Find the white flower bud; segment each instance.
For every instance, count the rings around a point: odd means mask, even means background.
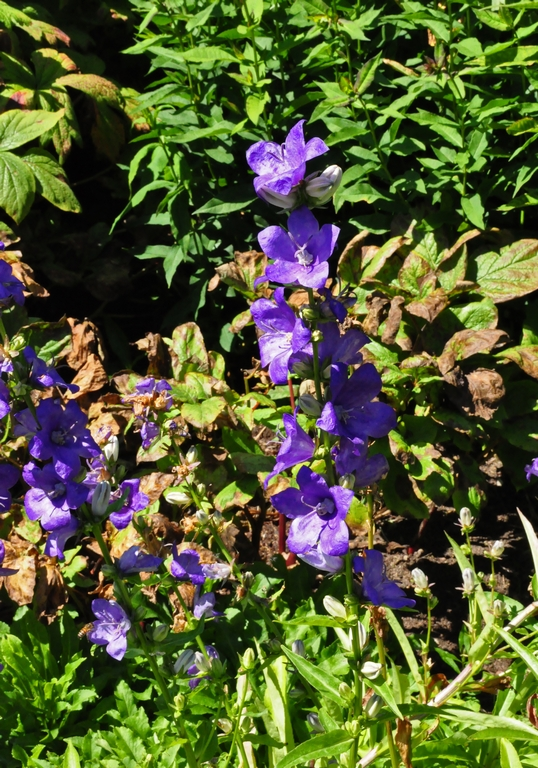
[[[200,483],[196,485],[196,489],[199,496],[205,496],[206,492],[206,488],[205,484],[201,483]]]
[[[198,509],[195,514],[197,521],[201,524],[205,524],[207,523],[209,519],[209,515],[204,510],[200,509]]]
[[[111,484],[107,481],[102,481],[97,484],[93,493],[91,505],[92,512],[95,517],[102,517],[107,511],[111,493]]]
[[[304,658],[306,654],[305,653],[305,649],[304,644],[302,640],[294,640],[292,644],[292,651],[296,654]]]
[[[368,700],[365,706],[364,710],[366,715],[371,718],[375,718],[379,712],[383,704],[383,699],[379,695],[374,693]]]
[[[428,590],[429,586],[428,578],[424,572],[418,568],[414,568],[411,573],[415,588],[419,590]]]
[[[252,670],[255,665],[255,655],[253,649],[250,647],[246,649],[246,650],[242,658],[242,665],[244,669],[248,670]]]
[[[493,613],[495,618],[502,618],[505,612],[505,608],[503,603],[500,599],[495,599],[493,605]]]
[[[374,680],[378,676],[382,669],[382,665],[380,663],[368,661],[369,662],[364,663],[360,671],[362,675],[366,678],[370,680]]]
[[[176,674],[180,673],[184,673],[193,664],[194,660],[194,651],[190,649],[184,649],[178,658],[173,665],[173,669]]]
[[[319,733],[324,733],[325,731],[321,723],[317,714],[312,712],[309,712],[306,717],[308,724],[310,725],[314,732]]]
[[[171,504],[176,505],[181,507],[190,505],[192,501],[191,495],[179,490],[173,490],[166,494],[165,498],[167,502]]]
[[[155,643],[159,643],[164,641],[168,635],[170,630],[170,626],[163,624],[158,624],[153,628],[152,633],[152,637]]]
[[[221,718],[217,720],[217,724],[221,731],[226,735],[230,734],[233,729],[233,723],[227,718]]]
[[[118,460],[119,452],[119,440],[117,436],[112,435],[102,448],[103,453],[107,461],[114,463]]]
[[[346,489],[353,490],[355,485],[355,477],[353,473],[348,473],[339,478],[338,482],[339,486],[340,486]]]
[[[463,589],[464,594],[469,595],[475,591],[476,587],[476,578],[474,572],[469,568],[467,568],[462,571]]]
[[[298,400],[298,404],[302,411],[308,416],[315,417],[320,417],[322,408],[320,404],[316,398],[308,394],[304,394],[299,396]]]
[[[306,180],[305,189],[305,193],[317,205],[322,205],[329,201],[339,187],[342,177],[342,169],[336,165],[331,165],[325,169],[322,173],[315,177]]]
[[[194,653],[194,663],[199,671],[199,672],[204,673],[208,673],[211,669],[211,660],[205,656],[202,652],[198,651]]]
[[[248,689],[248,678],[246,674],[240,674],[237,679],[237,686],[236,686],[238,701],[245,701]]]
[[[352,690],[348,684],[344,682],[341,682],[338,688],[339,695],[347,702],[352,702],[354,698],[354,694]]]
[[[363,624],[359,620],[357,627],[358,631],[359,644],[359,648],[362,652],[366,646],[368,641],[368,634]]]
[[[495,559],[499,559],[502,555],[506,546],[500,540],[496,540],[491,546],[489,554],[490,558]]]
[[[257,190],[257,194],[268,203],[285,210],[290,210],[296,206],[299,199],[297,191],[293,189],[286,195],[278,193],[265,187],[262,187]]]
[[[186,461],[188,465],[193,464],[198,461],[199,457],[198,456],[198,451],[196,446],[191,446],[188,450],[186,454]]]
[[[324,607],[328,614],[336,618],[342,619],[346,619],[347,617],[345,606],[337,599],[329,595],[323,598],[323,603]]]
[[[470,530],[473,528],[475,520],[472,516],[469,508],[464,507],[460,509],[459,516],[460,524],[463,530]]]
[[[341,628],[335,627],[335,631],[342,645],[343,649],[347,652],[351,652],[353,648],[352,634],[350,630],[345,630]]]

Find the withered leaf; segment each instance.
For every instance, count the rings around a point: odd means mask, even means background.
[[[57,613],[67,602],[67,593],[62,575],[56,566],[46,563],[40,567],[37,573],[37,586],[35,594],[35,601],[37,612],[39,617],[46,617],[49,622],[53,620]]]
[[[36,559],[34,554],[21,554],[15,557],[9,547],[6,547],[6,556],[3,565],[8,568],[18,568],[18,573],[11,576],[0,578],[0,584],[3,583],[10,598],[19,605],[24,605],[32,603],[36,581]]]
[[[77,399],[83,397],[86,393],[98,391],[108,384],[108,377],[104,368],[103,364],[97,355],[90,353],[87,357],[85,362],[79,369],[71,384],[77,385],[80,389],[76,392],[68,392],[68,398],[73,399]]]
[[[499,353],[498,356],[507,361],[511,361],[517,364],[525,373],[534,378],[538,379],[538,345],[529,345],[510,348]]]
[[[148,358],[148,364],[147,375],[165,378],[169,375],[171,363],[169,351],[160,334],[148,332],[143,339],[138,340],[134,344],[140,350],[145,352]]]
[[[13,275],[21,281],[24,285],[26,294],[41,298],[48,297],[50,294],[46,289],[35,281],[33,269],[27,264],[22,261],[22,253],[19,251],[8,251],[4,253],[4,260],[11,264]]]
[[[340,256],[338,263],[338,273],[341,279],[354,285],[358,285],[360,281],[361,269],[361,259],[359,251],[359,245],[369,234],[368,230],[364,230],[353,237],[345,246]]]
[[[528,717],[530,722],[534,727],[538,729],[538,714],[534,704],[538,699],[538,694],[535,693],[531,695],[527,702],[526,708]]]
[[[404,234],[390,239],[380,247],[370,246],[362,249],[362,258],[361,269],[362,267],[361,283],[367,282],[377,275],[390,257],[403,245],[408,242],[408,238]]]
[[[80,321],[74,318],[68,318],[68,322],[71,328],[72,337],[71,346],[68,352],[66,359],[67,364],[76,371],[79,371],[85,364],[92,354],[102,360],[105,360],[105,352],[101,336],[99,330],[95,324],[88,320]]]
[[[411,758],[412,754],[411,738],[412,734],[412,722],[407,718],[402,719],[397,719],[397,729],[395,738],[395,742],[401,757],[402,761],[406,768],[412,768]]]
[[[478,416],[487,420],[491,418],[497,407],[500,400],[505,395],[505,389],[503,380],[499,373],[491,370],[480,368],[466,375],[469,391],[473,401],[474,411],[474,415]]]
[[[441,288],[437,288],[426,297],[410,302],[406,307],[406,311],[415,316],[421,317],[431,324],[435,319],[448,305],[449,301],[445,291]]]
[[[165,489],[169,487],[176,479],[175,475],[171,474],[167,474],[160,472],[154,472],[143,476],[140,480],[140,491],[144,493],[148,496],[151,504],[158,499],[159,499]]]
[[[470,329],[466,329],[456,333],[446,344],[442,354],[438,359],[439,368],[442,374],[448,373],[455,365],[456,361],[462,360],[478,353],[490,352],[495,347],[504,341],[503,337],[507,338],[507,334],[503,331],[495,329],[476,330]]]
[[[405,298],[401,296],[396,296],[391,300],[389,310],[381,338],[381,341],[386,344],[393,344],[396,338],[400,325],[402,317],[402,307],[405,303]]]
[[[368,309],[368,313],[362,324],[364,332],[368,335],[376,335],[382,320],[382,316],[386,307],[389,303],[389,300],[383,296],[372,295],[367,297],[366,303]]]

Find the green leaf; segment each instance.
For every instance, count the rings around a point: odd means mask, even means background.
[[[452,707],[442,707],[439,711],[443,717],[458,722],[460,729],[465,731],[467,738],[474,740],[480,740],[498,738],[506,738],[510,740],[522,739],[529,740],[534,743],[538,743],[538,731],[529,724],[512,718],[486,714],[468,709]],[[477,730],[469,731],[470,727]]]
[[[487,626],[493,623],[493,616],[486,596],[481,585],[477,580],[475,595],[484,621]],[[461,571],[468,569],[472,570],[474,572],[470,562],[462,551],[458,544],[446,533],[447,537],[454,551],[454,554]]]
[[[356,79],[354,89],[358,97],[365,93],[373,82],[375,77],[375,74],[381,60],[381,53],[366,62],[359,71]]]
[[[518,513],[524,528],[532,555],[534,567],[535,575],[538,575],[538,537],[528,519],[518,510]],[[537,600],[537,594],[533,595]]]
[[[495,630],[503,640],[507,644],[511,647],[524,662],[529,670],[538,680],[538,659],[521,643],[509,633],[503,629],[495,626]]]
[[[385,608],[386,618],[403,652],[413,678],[419,689],[423,691],[424,681],[420,671],[417,659],[403,628],[394,613],[390,608]]]
[[[522,768],[522,764],[519,758],[517,750],[510,741],[504,738],[500,738],[500,754],[501,768]]]
[[[538,380],[538,345],[527,345],[510,348],[497,353],[496,357],[507,361],[515,362],[526,374]]]
[[[226,407],[226,401],[221,397],[215,396],[197,404],[184,403],[181,407],[181,415],[188,423],[199,429],[207,429],[218,417]]]
[[[62,768],[81,768],[81,764],[80,759],[78,753],[76,749],[71,741],[69,741],[64,756],[62,763]]]
[[[74,88],[81,91],[97,101],[107,103],[112,106],[121,107],[123,102],[121,92],[118,87],[108,80],[100,76],[92,74],[69,74],[55,80],[57,84]]]
[[[534,133],[538,132],[538,119],[529,117],[525,117],[513,123],[506,128],[507,133],[511,135],[518,135],[523,133],[530,132]]]
[[[476,194],[469,198],[462,197],[461,202],[462,208],[465,216],[472,224],[480,229],[485,229],[484,216],[484,207],[479,194]]]
[[[256,126],[259,119],[263,112],[266,100],[257,96],[253,95],[249,95],[246,100],[246,111],[249,118]]]
[[[493,302],[489,299],[485,299],[481,301],[476,301],[462,306],[450,307],[447,311],[454,315],[457,319],[466,329],[481,330],[492,329],[496,328],[498,320],[498,312]]]
[[[174,51],[174,56],[183,60],[195,63],[213,63],[217,61],[222,62],[238,62],[237,57],[228,51],[219,47],[213,46],[198,47],[182,52],[178,51]]]
[[[64,115],[64,109],[53,112],[41,110],[33,110],[29,112],[23,112],[19,110],[10,110],[0,115],[0,151],[11,150],[35,139],[53,128]]]
[[[501,16],[501,14],[491,10],[473,8],[473,11],[479,20],[486,25],[494,29],[502,31],[506,31],[512,28],[513,24],[509,15],[505,15]]]
[[[353,739],[345,730],[337,730],[323,734],[319,734],[297,746],[282,759],[278,763],[276,768],[292,768],[300,764],[303,765],[309,761],[324,757],[331,758],[346,752],[351,746]]]
[[[496,303],[504,302],[527,294],[538,289],[538,239],[524,239],[502,248],[499,253],[490,251],[476,257],[471,265],[471,272],[470,279],[479,284],[481,293]]]
[[[172,339],[165,340],[170,349],[172,360],[172,370],[175,378],[179,381],[183,380],[187,371],[192,371],[207,372],[209,368],[209,359],[202,333],[198,325],[192,321],[181,325],[175,328],[172,334]]]
[[[330,699],[341,706],[346,706],[345,702],[338,692],[338,688],[341,681],[336,677],[320,669],[316,666],[302,657],[294,653],[283,645],[281,650],[293,664],[297,670],[299,674],[317,690],[321,692],[325,697]]]
[[[221,490],[215,498],[214,503],[217,510],[223,512],[231,508],[238,507],[242,507],[252,499],[259,487],[259,483],[256,477],[244,477],[234,481]]]
[[[81,206],[68,184],[63,171],[50,154],[44,150],[37,149],[26,152],[21,159],[32,171],[36,179],[36,191],[51,203],[62,210],[75,213],[81,212]]]
[[[35,195],[36,181],[33,174],[21,158],[9,152],[1,152],[0,153],[0,205],[18,225],[29,212]]]

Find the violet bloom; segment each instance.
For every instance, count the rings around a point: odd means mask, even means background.
[[[80,470],[80,457],[88,458],[101,454],[86,425],[87,417],[74,401],[70,401],[63,407],[56,401],[47,398],[39,403],[36,410],[37,423],[28,408],[16,415],[19,425],[14,429],[15,436],[34,434],[29,444],[29,452],[33,457],[44,461],[52,459],[56,472],[64,479],[70,478]]]
[[[214,610],[216,600],[216,595],[212,592],[208,592],[201,595],[200,593],[201,587],[197,585],[195,592],[193,603],[193,614],[197,619],[201,619],[202,617],[211,618],[217,617],[223,614]]]
[[[9,490],[12,486],[16,484],[20,475],[19,470],[14,466],[10,464],[0,464],[0,512],[6,512],[11,508],[12,498],[11,494]]]
[[[163,562],[162,558],[145,553],[139,546],[133,545],[124,552],[119,559],[115,560],[118,569],[121,574],[126,575],[136,574],[142,572],[156,572]]]
[[[347,310],[355,304],[357,300],[356,296],[346,291],[335,297],[328,288],[323,288],[318,292],[324,296],[324,300],[320,305],[320,310],[323,316],[329,319],[335,319],[342,323],[344,322],[348,314]]]
[[[291,354],[299,351],[309,342],[311,334],[309,330],[288,305],[284,297],[284,288],[277,288],[274,294],[275,302],[263,298],[254,302],[251,307],[251,312],[257,326],[263,333],[259,340],[260,353],[262,366],[269,366],[269,374],[274,384],[285,384],[288,379],[288,364]]]
[[[301,120],[289,131],[284,144],[280,145],[273,142],[260,141],[251,146],[247,152],[247,161],[250,167],[257,175],[254,181],[254,187],[257,195],[264,200],[271,201],[271,192],[279,196],[287,196],[297,184],[303,181],[306,170],[306,162],[327,152],[329,147],[319,138],[313,138],[305,144],[303,129],[305,120]]]
[[[0,577],[4,577],[11,576],[17,573],[19,569],[5,568],[1,567],[5,556],[5,545],[3,540],[0,540]]]
[[[142,441],[142,447],[146,450],[150,447],[152,443],[158,435],[160,430],[159,426],[157,423],[147,420],[144,420],[140,429],[140,434]]]
[[[365,487],[377,482],[388,473],[389,467],[386,457],[381,454],[376,454],[368,458],[368,441],[357,438],[351,439],[341,438],[339,445],[333,447],[332,452],[338,474],[342,475],[353,474],[355,478],[355,488]]]
[[[11,265],[4,260],[0,260],[0,307],[8,307],[12,300],[17,304],[22,306],[24,303],[24,285],[18,278],[14,277]]]
[[[174,543],[173,550],[173,560],[170,567],[171,574],[177,579],[181,581],[190,581],[195,585],[201,585],[205,582],[205,578],[203,567],[200,563],[200,558],[199,553],[194,550],[186,549],[178,554],[177,546]]]
[[[297,419],[297,415],[284,414],[282,418],[286,434],[276,458],[276,463],[274,468],[264,481],[264,487],[266,487],[272,478],[283,471],[301,463],[309,461],[313,456],[315,448],[314,440],[306,433],[298,423]]]
[[[0,379],[0,419],[7,415],[11,411],[10,398],[10,393],[8,388],[4,381]]]
[[[23,477],[25,482],[32,487],[25,495],[24,503],[26,512],[30,520],[40,520],[42,527],[46,530],[54,530],[67,525],[71,522],[71,510],[79,508],[87,499],[88,489],[83,485],[70,480],[66,480],[59,476],[52,465],[47,463],[42,469],[33,462],[29,462],[23,469]]]
[[[532,460],[531,464],[526,466],[525,469],[526,474],[526,478],[528,482],[530,481],[532,476],[538,476],[538,457]]]
[[[131,628],[131,622],[123,609],[117,602],[104,599],[94,599],[92,603],[92,610],[96,618],[90,631],[87,636],[90,642],[100,645],[106,645],[106,651],[114,659],[120,661],[124,656],[127,649],[127,634]]]
[[[330,400],[324,407],[321,416],[316,423],[318,427],[329,433],[352,439],[356,437],[363,439],[367,436],[378,438],[385,436],[396,426],[396,416],[394,411],[388,404],[370,401],[380,393],[382,384],[381,377],[372,363],[366,363],[352,373],[351,377],[347,379],[347,366],[342,364],[331,365]]]
[[[135,513],[144,510],[149,504],[149,499],[147,495],[139,490],[140,482],[140,477],[134,479],[126,480],[121,483],[118,490],[111,496],[111,499],[119,499],[126,493],[125,499],[121,509],[112,513],[109,518],[113,525],[119,530],[126,528],[131,521]]]
[[[320,369],[322,373],[332,364],[342,363],[348,366],[361,364],[363,359],[360,349],[369,342],[369,338],[359,329],[351,328],[341,335],[337,324],[332,322],[322,324],[319,329],[322,333],[323,339],[318,346],[318,357],[320,364]],[[290,356],[289,365],[290,370],[307,378],[314,378],[313,361],[313,350],[311,342],[302,350]]]
[[[259,233],[258,240],[263,251],[274,263],[266,267],[265,274],[256,280],[256,284],[268,280],[281,284],[298,285],[316,289],[323,288],[328,277],[329,268],[327,262],[334,250],[340,229],[328,223],[320,228],[316,218],[307,207],[303,206],[290,214],[287,225],[288,233],[280,226],[270,226]]]
[[[338,556],[332,556],[324,554],[318,547],[298,555],[303,561],[319,570],[325,571],[331,574],[337,573],[343,570],[344,566],[344,561],[342,557]]]
[[[363,596],[374,605],[379,606],[383,605],[393,609],[415,606],[416,601],[406,597],[405,592],[393,581],[386,576],[382,553],[376,550],[370,549],[364,552],[364,557],[358,556],[353,558],[353,567],[356,573],[363,573],[362,590]]]
[[[353,491],[339,486],[329,487],[324,478],[306,467],[302,467],[297,474],[299,489],[289,488],[271,497],[271,502],[277,511],[292,519],[288,539],[288,546],[291,552],[298,554],[304,554],[319,544],[320,551],[325,555],[338,556],[345,555],[349,548],[349,532],[345,519],[354,495]]]
[[[79,386],[66,383],[53,367],[47,365],[45,361],[38,357],[34,350],[28,345],[23,351],[23,355],[29,365],[29,381],[36,386],[65,388],[73,393],[79,391]]]
[[[157,380],[152,377],[148,377],[139,382],[135,385],[135,390],[138,395],[146,395],[151,397],[155,400],[159,399],[160,410],[169,410],[173,403],[172,396],[169,394],[171,390],[171,386],[165,379]]]
[[[67,540],[74,536],[80,527],[79,521],[72,514],[70,521],[65,525],[50,532],[47,539],[44,552],[48,557],[56,557],[62,561],[64,558],[64,551]]]
[[[208,659],[201,654],[195,654],[195,658],[200,660],[197,661],[186,670],[187,674],[191,676],[198,676],[188,682],[191,689],[195,689],[203,680],[210,680],[209,676],[205,674],[203,676],[199,676],[207,672],[210,668],[210,662],[212,659],[219,660],[219,654],[213,646],[206,645],[205,648]]]

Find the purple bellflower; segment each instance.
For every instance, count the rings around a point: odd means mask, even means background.
[[[288,363],[291,355],[300,350],[309,342],[311,334],[309,330],[288,305],[284,297],[284,288],[277,288],[274,294],[275,302],[262,298],[254,302],[251,307],[251,312],[257,326],[263,333],[259,340],[260,352],[262,366],[269,366],[269,375],[274,384],[283,384],[287,382],[288,376]]]
[[[380,393],[382,383],[381,378],[374,365],[369,362],[354,371],[348,380],[347,375],[347,366],[342,364],[331,365],[330,400],[324,407],[321,416],[316,423],[318,427],[329,433],[352,439],[356,437],[363,439],[367,436],[378,438],[387,435],[396,425],[396,416],[394,411],[388,404],[370,401]]]
[[[14,277],[12,268],[3,258],[0,262],[0,307],[6,307],[10,305],[12,300],[17,304],[22,306],[24,303],[24,285],[18,278]]]
[[[14,466],[10,464],[0,464],[0,512],[6,512],[11,508],[12,498],[11,494],[9,490],[12,486],[16,484],[20,475],[19,470]]]
[[[297,419],[297,415],[285,414],[282,416],[286,434],[276,458],[276,463],[274,468],[265,479],[264,484],[266,488],[273,477],[287,469],[289,469],[298,464],[309,461],[313,456],[315,448],[315,444],[313,440],[298,423]]]
[[[147,495],[139,490],[140,484],[140,477],[134,479],[126,480],[121,483],[118,490],[111,495],[111,501],[117,500],[126,494],[123,506],[120,510],[112,513],[109,518],[113,525],[119,530],[126,528],[132,520],[135,513],[144,510],[149,504],[149,499]]]
[[[159,425],[156,423],[145,418],[140,429],[140,434],[142,441],[142,446],[144,450],[147,450],[158,435],[160,430]]]
[[[274,263],[266,267],[265,274],[256,280],[256,284],[268,280],[281,284],[298,285],[318,289],[323,288],[328,277],[329,268],[327,262],[334,250],[340,229],[328,223],[320,228],[316,218],[307,207],[303,206],[290,214],[288,221],[288,233],[280,226],[270,226],[259,233],[258,240],[263,251]]]
[[[145,395],[151,397],[155,402],[158,410],[168,410],[171,408],[173,401],[170,393],[171,389],[171,385],[164,379],[158,380],[152,377],[148,377],[137,383],[134,389],[138,395]]]
[[[5,556],[5,545],[3,540],[0,540],[0,577],[4,577],[11,576],[17,573],[19,569],[16,569],[1,567]]]
[[[11,411],[10,398],[10,393],[8,388],[4,381],[0,379],[0,419],[7,415]]]
[[[326,555],[320,550],[318,546],[298,555],[299,558],[308,564],[320,570],[333,574],[337,573],[343,570],[344,566],[344,561],[342,557]]]
[[[346,438],[341,438],[339,445],[333,447],[332,454],[335,461],[336,469],[339,475],[353,474],[355,478],[355,488],[365,487],[377,482],[388,473],[389,467],[386,457],[381,454],[376,454],[368,457],[368,442],[359,438],[350,439]]]
[[[201,587],[197,586],[195,590],[193,605],[193,614],[197,619],[201,619],[202,617],[211,618],[217,617],[223,614],[214,610],[216,599],[214,592],[207,592],[200,595]]]
[[[363,596],[374,605],[379,606],[383,605],[393,609],[398,609],[406,607],[415,607],[416,600],[407,598],[404,591],[393,581],[386,576],[382,553],[376,550],[369,549],[364,552],[364,557],[358,556],[353,559],[353,567],[356,573],[363,573],[362,590]]]
[[[114,659],[120,661],[124,656],[127,649],[127,634],[131,628],[131,622],[123,609],[117,602],[104,599],[94,599],[92,603],[92,610],[96,618],[90,631],[87,636],[90,642],[100,645],[106,645],[106,651]]]
[[[79,522],[73,514],[67,524],[53,530],[49,533],[45,547],[45,555],[52,557],[56,557],[60,560],[64,560],[64,551],[67,540],[74,536],[80,526]]]
[[[36,409],[37,422],[28,408],[16,415],[19,425],[14,429],[15,436],[34,434],[29,444],[29,452],[33,457],[44,461],[52,459],[56,472],[64,479],[70,478],[80,470],[80,457],[88,458],[101,454],[86,425],[87,417],[74,401],[69,401],[64,408],[57,401],[47,398],[39,403]]]
[[[345,292],[335,298],[329,289],[325,288],[318,292],[325,298],[320,305],[320,310],[323,316],[329,319],[335,319],[342,323],[344,322],[347,316],[347,310],[355,304],[357,300],[355,295]]]
[[[276,193],[277,197],[289,195],[293,188],[303,181],[306,171],[306,162],[327,152],[329,147],[319,138],[313,138],[305,144],[303,126],[305,121],[301,120],[289,131],[284,144],[280,145],[273,142],[261,141],[254,144],[247,150],[247,161],[250,167],[257,175],[254,181],[254,186],[257,196],[269,202],[273,201],[271,193]]]
[[[354,495],[352,491],[339,486],[329,487],[323,477],[303,466],[296,475],[299,489],[289,488],[271,497],[271,502],[277,511],[292,519],[288,539],[288,546],[291,552],[302,554],[308,552],[319,544],[319,549],[324,555],[339,556],[346,554],[349,548],[349,532],[345,519]]]
[[[350,328],[341,336],[337,323],[331,322],[322,324],[320,328],[324,339],[318,344],[318,357],[322,374],[332,364],[342,363],[346,365],[359,365],[363,359],[360,349],[370,340],[360,329]],[[313,350],[311,342],[302,350],[292,355],[289,361],[290,370],[307,378],[314,378],[313,361]]]
[[[30,520],[40,520],[43,528],[49,531],[64,527],[71,522],[71,510],[79,508],[87,499],[88,491],[87,486],[59,477],[52,464],[47,464],[42,468],[30,461],[23,469],[23,477],[25,482],[32,487],[26,492],[24,502],[26,512]]]
[[[23,355],[29,366],[29,381],[36,386],[65,388],[73,393],[79,391],[78,385],[67,384],[54,368],[47,365],[45,361],[38,357],[34,350],[28,345],[23,351]]]
[[[528,482],[530,481],[532,476],[538,476],[538,457],[532,460],[531,464],[526,466],[525,469],[526,474],[526,478]]]
[[[162,558],[145,553],[139,546],[133,545],[124,552],[119,559],[115,560],[118,569],[121,574],[126,575],[136,574],[142,572],[156,572],[163,562]]]
[[[181,581],[190,581],[195,585],[200,585],[204,584],[206,578],[203,567],[200,563],[200,557],[198,552],[190,549],[186,549],[179,553],[175,544],[173,545],[173,560],[170,567],[171,574],[177,579]]]
[[[203,680],[209,680],[210,676],[207,675],[199,676],[208,671],[209,666],[205,657],[200,657],[205,660],[200,665],[196,662],[186,670],[187,674],[191,676],[197,676],[189,681],[189,686],[191,690],[196,688]],[[213,646],[206,645],[205,648],[207,656],[210,660],[212,659],[219,660],[219,654]]]

